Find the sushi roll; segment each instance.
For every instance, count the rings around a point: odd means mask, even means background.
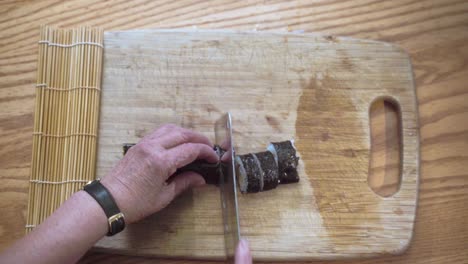
[[[248,154],[244,155],[240,155],[235,157],[236,170],[237,178],[238,176],[239,187],[242,193],[255,193],[261,191],[261,188],[263,188],[263,183],[262,172],[257,159],[253,154]]]
[[[219,185],[219,174],[227,175],[227,167],[224,163],[220,162],[216,163],[208,163],[202,160],[197,160],[177,170],[176,173],[177,174],[187,171],[192,171],[197,173],[201,175],[205,180],[206,184]],[[214,149],[220,160],[226,151],[219,146],[215,144]]]
[[[279,182],[278,175],[278,166],[272,153],[268,151],[262,152],[236,156],[236,173],[238,177],[239,186],[242,193],[254,193],[269,190],[276,188]]]
[[[287,140],[289,141],[277,142],[272,142],[266,149],[271,152],[277,161],[279,173],[279,178],[280,184],[283,184],[299,182],[299,176],[297,170],[298,162],[300,158],[296,156],[296,149],[293,140]]]
[[[275,159],[273,154],[269,151],[265,151],[263,152],[255,153],[254,156],[257,160],[259,164],[261,171],[262,185],[260,191],[265,191],[270,190],[276,188],[279,182],[278,172],[278,165]]]

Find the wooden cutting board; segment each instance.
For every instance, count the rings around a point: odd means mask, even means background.
[[[416,209],[419,171],[419,144],[416,99],[411,64],[407,54],[395,46],[380,42],[304,34],[210,31],[168,30],[140,30],[105,33],[104,72],[100,122],[97,177],[103,177],[122,157],[122,144],[136,142],[161,124],[170,122],[199,131],[214,139],[213,124],[222,113],[229,111],[233,114],[234,140],[238,154],[264,150],[269,142],[294,138],[301,158],[299,169],[301,180],[298,184],[285,185],[268,192],[239,196],[241,233],[249,240],[255,260],[301,260],[364,257],[405,251],[411,240]],[[128,228],[119,235],[99,241],[95,248],[125,254],[214,259],[224,259],[224,244],[219,190],[213,186],[205,186],[186,193],[164,210]],[[370,139],[369,110],[371,103],[382,96],[395,102],[401,111],[402,159],[401,166],[402,176],[400,190],[391,197],[384,198],[374,193],[368,185]]]

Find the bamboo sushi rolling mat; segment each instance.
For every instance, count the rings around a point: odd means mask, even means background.
[[[36,98],[35,105],[32,159],[26,232],[30,231],[44,220],[72,194],[81,188],[83,184],[95,178],[97,136],[103,49],[103,30],[98,28],[82,27],[68,30],[42,26],[40,35],[37,70]]]

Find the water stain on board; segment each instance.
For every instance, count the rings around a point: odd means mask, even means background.
[[[320,211],[329,241],[333,243],[336,251],[349,251],[353,245],[362,245],[380,226],[380,219],[378,213],[378,201],[368,187],[367,182],[367,175],[369,152],[363,140],[359,140],[367,127],[358,118],[358,110],[349,95],[349,90],[343,82],[334,79],[330,73],[326,73],[319,76],[315,75],[307,81],[302,81],[302,94],[299,100],[296,123],[296,145],[303,161],[306,173],[309,176],[316,202]]]

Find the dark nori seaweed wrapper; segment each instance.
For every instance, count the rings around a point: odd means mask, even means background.
[[[278,159],[279,179],[281,184],[292,183],[299,182],[299,176],[297,172],[297,168],[299,159],[296,155],[296,151],[291,141],[285,141],[281,142],[273,142],[271,143],[275,148]]]
[[[218,174],[220,169],[224,169],[227,167],[219,163],[215,163],[211,164],[204,161],[195,161],[183,167],[178,169],[175,174],[178,174],[189,171],[195,172],[201,175],[204,179],[206,183],[207,184],[218,185],[219,183],[219,174]]]
[[[135,146],[137,144],[131,143],[127,143],[123,144],[123,155],[125,155],[131,147]]]
[[[219,185],[219,180],[220,170],[222,170],[223,175],[227,175],[227,166],[224,164],[219,162],[217,163],[208,163],[202,160],[197,160],[183,167],[178,169],[175,174],[179,174],[188,171],[192,171],[197,173],[201,175],[205,180],[206,184]],[[215,144],[214,150],[220,158],[226,151],[219,146]]]
[[[261,191],[260,188],[260,183],[261,171],[253,155],[251,154],[247,154],[245,155],[240,155],[238,156],[240,159],[245,170],[246,174],[246,178],[248,182],[246,192],[249,193],[255,193]]]
[[[263,191],[270,190],[276,188],[279,182],[278,173],[278,166],[276,162],[273,154],[269,151],[264,151],[266,152],[261,152],[253,154],[257,157],[257,158],[261,166],[261,168],[263,172],[263,183],[264,183],[262,192]]]

